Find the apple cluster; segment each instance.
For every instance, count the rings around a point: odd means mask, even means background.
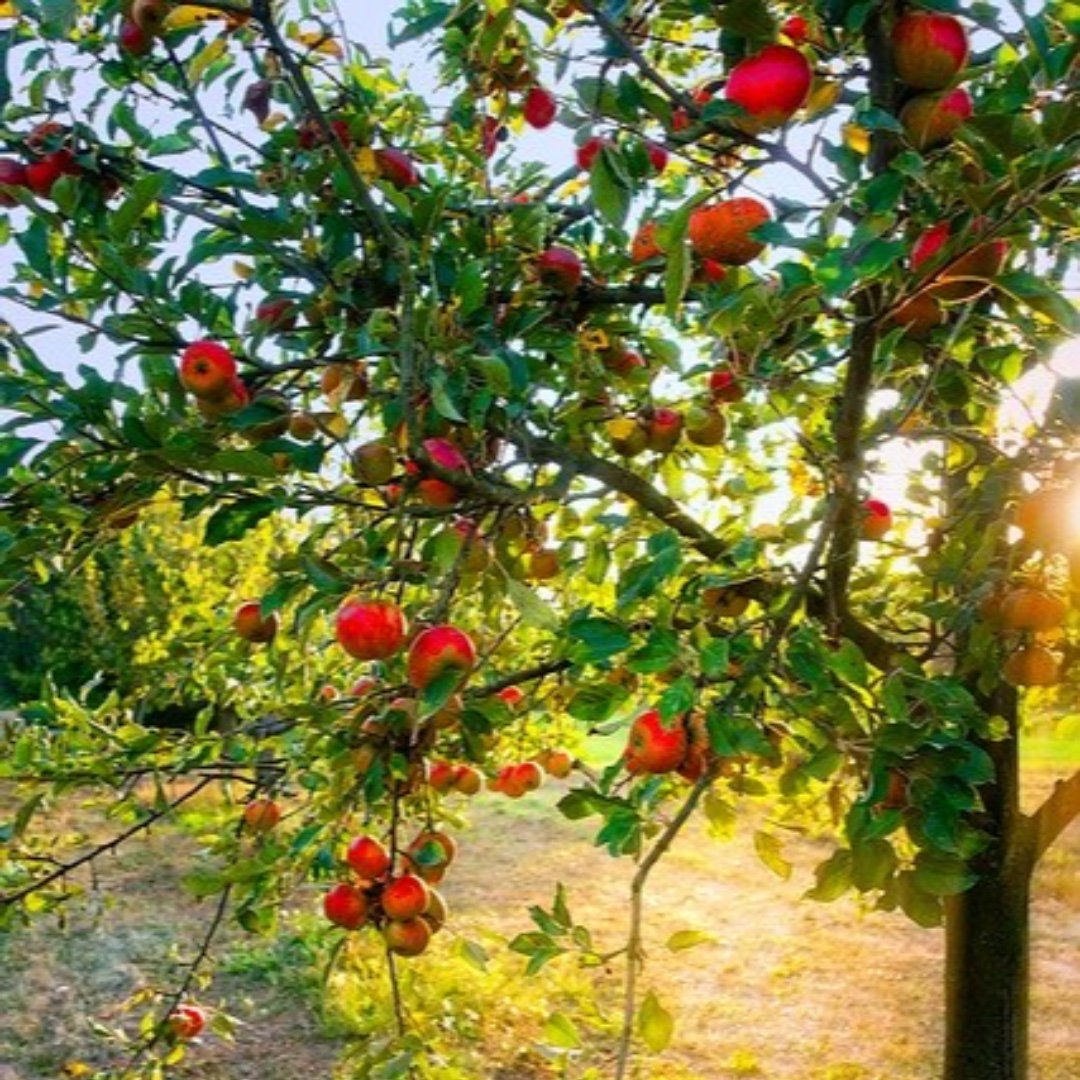
[[[426,950],[433,935],[443,928],[448,918],[448,908],[441,894],[434,886],[442,881],[456,854],[456,843],[445,832],[426,830],[417,835],[405,851],[395,852],[373,836],[359,836],[348,845],[345,859],[357,880],[337,882],[323,897],[323,906],[326,919],[349,931],[371,926],[380,930],[390,951],[404,957],[416,957]]]

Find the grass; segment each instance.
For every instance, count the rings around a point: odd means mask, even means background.
[[[485,796],[472,806],[472,827],[462,831],[460,857],[445,885],[453,917],[427,956],[400,965],[414,1038],[387,1040],[391,1017],[382,952],[373,934],[354,934],[322,983],[336,935],[318,917],[315,891],[301,894],[274,937],[256,939],[230,929],[218,953],[218,978],[201,998],[238,1018],[234,1042],[206,1036],[177,1067],[176,1075],[204,1080],[390,1079],[411,1063],[416,1074],[436,1080],[596,1080],[610,1076],[622,972],[619,963],[586,970],[570,959],[557,960],[529,979],[507,942],[531,928],[527,907],[550,906],[554,881],[564,881],[575,921],[588,924],[599,950],[617,949],[624,940],[629,863],[613,860],[593,845],[589,822],[568,823],[551,810],[565,786],[552,784],[520,801]],[[754,819],[742,817],[733,840],[720,844],[694,825],[659,866],[647,897],[647,965],[642,982],[677,1019],[672,1044],[663,1055],[644,1058],[636,1080],[930,1080],[940,1073],[942,935],[844,900],[825,906],[800,899],[828,845],[797,836],[784,844],[793,874],[783,881],[763,866],[753,848]],[[208,908],[187,898],[178,882],[195,841],[162,829],[102,864],[101,883],[116,902],[73,905],[62,928],[47,918],[0,941],[0,1080],[40,1080],[68,1075],[73,1062],[101,1069],[117,1059],[114,1048],[95,1039],[90,1026],[125,1023],[116,1005],[140,986],[174,986],[186,955],[170,943],[196,940]],[[1045,859],[1037,874],[1033,918],[1033,1080],[1076,1080],[1080,1053],[1080,829],[1074,825]],[[1025,766],[1033,790],[1045,790],[1080,754],[1056,733],[1039,734],[1026,745]],[[674,932],[701,931],[704,943],[677,953],[666,947]],[[213,806],[194,806],[186,824],[197,834],[213,823]],[[99,827],[76,807],[55,828]]]

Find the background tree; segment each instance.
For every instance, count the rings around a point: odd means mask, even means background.
[[[6,324],[0,401],[12,416],[3,439],[2,575],[14,595],[92,561],[149,508],[168,504],[222,551],[263,527],[277,538],[267,576],[235,590],[250,666],[233,652],[212,697],[231,699],[236,718],[170,735],[134,724],[128,700],[48,708],[15,734],[0,775],[26,785],[92,783],[132,801],[132,776],[194,779],[110,843],[43,874],[22,841],[39,800],[32,793],[12,828],[1,899],[6,920],[63,902],[74,870],[213,782],[239,782],[260,796],[191,882],[219,905],[191,976],[148,1025],[139,1063],[194,1032],[185,997],[226,913],[264,930],[294,881],[326,880],[328,917],[348,930],[372,923],[387,937],[389,963],[420,952],[444,919],[429,893],[454,857],[438,823],[445,793],[474,791],[482,773],[511,797],[565,767],[549,729],[528,719],[557,715],[556,732],[630,727],[627,754],[596,776],[588,769],[559,807],[569,818],[600,817],[598,843],[635,860],[618,1076],[626,1075],[635,1029],[654,1050],[666,1043],[671,1020],[651,994],[640,1000],[642,897],[651,871],[696,810],[724,819],[736,802],[776,792],[792,815],[817,802],[843,826],[840,847],[819,869],[813,896],[827,901],[853,888],[948,935],[949,1080],[1023,1077],[1026,1068],[1027,902],[1032,866],[1080,807],[1080,776],[1062,782],[1034,817],[1018,813],[1019,701],[1068,676],[1076,391],[1059,383],[1050,409],[1003,428],[1016,382],[1078,326],[1064,291],[1076,252],[1076,5],[1052,3],[1021,19],[986,3],[960,21],[892,1],[783,4],[410,1],[393,23],[396,43],[424,39],[440,61],[439,107],[349,41],[333,4],[18,3],[6,15],[2,190],[15,266],[1,295],[35,315]],[[537,966],[570,947],[570,919],[561,900],[517,946]],[[513,152],[523,126],[575,132],[563,172]],[[88,362],[69,372],[38,341],[41,314],[73,325]],[[336,632],[344,695],[331,701],[312,661]],[[908,474],[902,505],[886,505],[874,481],[899,456]],[[277,793],[303,793],[293,822],[279,823]],[[781,866],[779,835],[763,831],[758,850]],[[191,670],[215,663],[211,636]],[[353,850],[361,815],[371,844]]]

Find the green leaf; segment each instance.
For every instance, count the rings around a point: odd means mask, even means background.
[[[132,185],[129,196],[109,218],[109,231],[113,238],[119,241],[125,241],[145,212],[151,207],[170,184],[172,178],[170,173],[163,171],[155,171],[143,176]]]
[[[594,685],[578,685],[568,706],[568,712],[571,717],[583,723],[594,726],[607,720],[629,697],[629,691],[624,687],[615,683],[605,682]]]
[[[650,1051],[658,1053],[667,1048],[671,1041],[674,1030],[674,1018],[661,1004],[654,991],[650,990],[645,996],[638,1013],[638,1030],[643,1041]]]
[[[560,624],[558,618],[551,607],[539,598],[534,591],[522,583],[508,577],[506,581],[507,595],[522,617],[525,624],[534,628],[551,632],[558,630]]]
[[[570,638],[581,643],[582,648],[575,651],[575,655],[584,663],[599,663],[629,648],[632,643],[631,634],[622,624],[612,619],[601,617],[580,617],[576,615],[570,619],[566,630]]]
[[[614,155],[606,146],[596,158],[589,172],[590,189],[593,200],[601,216],[617,227],[622,227],[628,213],[632,194],[629,185],[615,164]]]
[[[971,871],[964,860],[958,857],[923,851],[917,855],[913,877],[914,884],[922,891],[935,896],[951,896],[967,891],[978,879],[978,875]]]
[[[815,869],[816,885],[805,894],[807,898],[825,902],[835,901],[851,887],[852,861],[852,852],[847,849],[839,849],[827,860]]]
[[[575,1025],[564,1013],[552,1013],[543,1026],[542,1037],[543,1041],[549,1045],[562,1049],[577,1049],[582,1045],[582,1041]]]
[[[204,534],[204,542],[211,547],[225,542],[237,540],[244,535],[260,521],[280,508],[279,500],[271,497],[255,497],[241,500],[219,507],[207,521]]]
[[[216,453],[207,461],[206,468],[211,471],[218,471],[274,480],[278,474],[273,462],[264,454],[255,450],[227,449]]]
[[[1023,271],[1014,271],[995,278],[994,285],[1021,303],[1030,308],[1045,320],[1055,324],[1068,334],[1080,334],[1080,313],[1061,293],[1049,286],[1043,278]]]

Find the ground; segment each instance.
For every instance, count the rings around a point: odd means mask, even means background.
[[[647,947],[650,960],[643,982],[677,1018],[674,1041],[666,1054],[647,1063],[641,1075],[672,1080],[760,1077],[775,1080],[930,1080],[940,1074],[943,936],[893,915],[863,911],[847,897],[828,906],[800,899],[827,844],[795,836],[784,846],[794,873],[782,881],[759,861],[751,841],[758,820],[744,816],[732,841],[719,842],[693,826],[660,865],[648,894]],[[457,863],[444,888],[454,916],[434,955],[409,963],[406,991],[439,1025],[476,1044],[451,1075],[502,1080],[609,1075],[621,966],[585,972],[558,961],[535,980],[521,981],[522,960],[505,950],[505,940],[531,927],[525,910],[533,903],[549,906],[555,879],[566,882],[573,916],[593,929],[600,948],[617,948],[622,941],[629,865],[593,848],[588,825],[537,812],[538,803],[554,803],[562,786],[550,785],[527,803],[484,797],[475,805]],[[88,1023],[111,1020],[110,1009],[140,984],[172,984],[181,954],[170,953],[170,942],[194,940],[209,910],[187,898],[179,884],[192,841],[161,829],[101,864],[98,882],[116,901],[71,912],[62,933],[44,922],[0,941],[0,1080],[34,1080],[79,1074],[79,1063],[105,1061]],[[208,994],[210,1002],[226,1002],[241,1021],[233,1044],[212,1035],[194,1049],[179,1074],[209,1080],[290,1080],[369,1075],[333,1064],[366,1023],[376,1028],[386,1017],[370,1011],[371,984],[359,991],[331,981],[330,1007],[321,1010],[318,978],[309,971],[318,920],[302,915],[272,944],[254,943],[231,931],[218,954],[224,968]],[[1075,822],[1038,870],[1034,902],[1033,1080],[1076,1080],[1080,1064],[1080,828]],[[566,1058],[543,1045],[543,1021],[555,1012],[573,1019],[583,1050]],[[464,941],[481,942],[492,958],[487,974],[465,966],[458,957]],[[714,941],[674,954],[664,946],[674,931],[705,930]],[[315,910],[317,890],[297,897],[298,912]]]

